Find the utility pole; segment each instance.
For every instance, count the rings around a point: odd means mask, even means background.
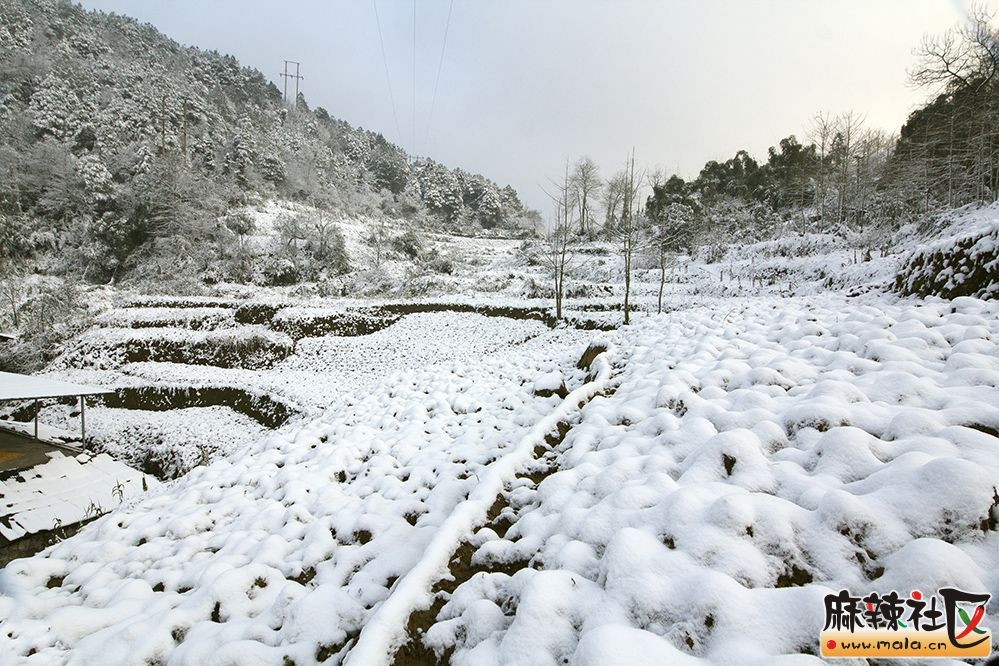
[[[304,77],[300,75],[300,63],[295,61],[284,60],[284,71],[280,75],[284,80],[284,86],[283,99],[286,105],[288,102],[287,90],[288,86],[288,78],[295,79],[295,106],[297,103],[299,92],[299,81],[304,79]],[[295,65],[295,74],[289,74],[288,67],[289,63]]]

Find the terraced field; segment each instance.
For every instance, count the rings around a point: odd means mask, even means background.
[[[606,334],[549,329],[538,322],[509,322],[491,333],[481,315],[414,314],[355,342],[389,350],[386,359],[414,358],[420,368],[355,368],[357,383],[330,390],[328,410],[314,418],[305,416],[107,515],[41,555],[12,563],[4,572],[2,657],[36,663],[378,664],[383,663],[632,664],[651,657],[672,663],[817,663],[824,595],[843,588],[859,592],[957,587],[978,592],[999,590],[999,306],[979,300],[923,301],[829,295],[806,299],[717,299]],[[226,368],[221,374],[272,372],[300,359],[288,373],[306,373],[310,358],[337,359],[336,338],[301,338],[294,353],[267,371]],[[150,363],[144,370],[181,378],[189,366]],[[427,345],[433,342],[452,355],[427,364]],[[999,614],[992,604],[983,621],[995,627]]]

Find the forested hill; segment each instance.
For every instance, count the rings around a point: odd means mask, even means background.
[[[47,259],[46,270],[77,272],[92,281],[133,276],[158,260],[195,274],[214,258],[198,249],[226,247],[226,235],[246,234],[247,219],[226,219],[226,212],[240,205],[273,197],[308,203],[342,216],[405,217],[426,225],[470,231],[517,225],[529,216],[511,187],[502,187],[481,176],[447,168],[431,160],[414,161],[379,134],[354,127],[319,108],[310,109],[303,96],[289,109],[276,86],[257,70],[242,66],[235,58],[178,44],[152,27],[123,16],[85,10],[69,2],[50,0],[5,0],[0,5],[0,168],[0,261]]]

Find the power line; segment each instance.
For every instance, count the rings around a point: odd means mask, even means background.
[[[434,88],[427,126],[425,140],[425,144],[429,145],[429,141],[438,90],[443,64],[453,7],[454,0],[450,0],[449,9],[446,24],[435,82]]]
[[[382,32],[380,24],[380,19],[378,13],[376,0],[372,0],[372,4],[376,20],[376,24],[378,28],[379,39],[386,79],[389,91],[393,114],[398,137],[401,145],[403,137],[400,126],[391,82]]]

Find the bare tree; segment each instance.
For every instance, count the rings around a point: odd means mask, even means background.
[[[592,214],[593,202],[602,185],[598,167],[590,157],[582,157],[575,163],[571,177],[571,183],[579,211],[579,232],[584,235],[592,231]]]
[[[840,223],[846,221],[848,207],[850,203],[851,179],[851,163],[856,156],[857,144],[862,134],[865,120],[864,116],[853,111],[848,111],[836,117],[832,150],[836,163],[836,180],[838,205],[838,219]]]
[[[657,189],[662,187],[668,179],[664,171],[661,167],[658,167],[648,173],[646,179],[653,192]]]
[[[872,218],[872,207],[879,178],[892,153],[892,149],[896,142],[896,137],[887,134],[880,130],[872,128],[864,131],[857,142],[854,158],[856,164],[855,175],[855,186],[854,207],[857,212],[856,218],[861,228]]]
[[[335,216],[329,212],[335,210],[336,206],[331,196],[324,192],[311,196],[310,202],[315,211],[315,217],[310,219],[310,225],[309,234],[315,246],[314,251],[317,257],[325,260],[332,254],[339,232]],[[376,251],[380,256],[380,248]]]
[[[928,150],[922,156],[925,172],[926,209],[930,208],[930,189],[946,194],[944,201],[949,207],[965,202],[999,198],[999,171],[996,167],[999,146],[994,129],[998,122],[995,89],[999,76],[999,32],[992,25],[993,16],[984,4],[975,2],[965,23],[936,36],[925,36],[916,53],[919,63],[909,71],[910,82],[942,94],[937,101],[950,97],[950,103],[936,105],[948,114],[931,137],[925,130],[922,142]],[[947,177],[934,183],[930,175],[934,171]]]
[[[909,71],[909,80],[917,86],[936,87],[952,90],[964,88],[985,89],[999,74],[999,35],[991,25],[993,17],[984,4],[976,2],[972,7],[965,25],[951,29],[940,35],[926,35],[916,50],[918,64]]]
[[[283,213],[276,219],[275,223],[278,239],[282,246],[285,254],[290,257],[294,257],[302,244],[307,239],[305,225],[301,217],[298,213],[293,214]]]
[[[388,240],[388,233],[386,221],[384,216],[379,216],[378,220],[374,226],[372,231],[366,240],[367,244],[373,248],[375,252],[374,261],[374,267],[379,268],[382,263],[385,246]]]
[[[816,147],[818,160],[817,175],[815,193],[817,207],[820,215],[821,224],[825,226],[828,222],[826,209],[828,192],[828,162],[829,152],[835,132],[835,121],[828,113],[819,112],[813,117],[808,127],[808,137]]]
[[[641,209],[637,204],[643,178],[636,170],[633,150],[626,163],[621,182],[621,216],[616,225],[609,231],[612,238],[619,242],[624,266],[625,289],[623,306],[624,312],[623,324],[630,324],[631,302],[630,298],[632,263],[634,253],[640,243],[645,217]]]
[[[543,238],[541,257],[543,265],[548,269],[553,281],[556,320],[561,320],[563,316],[563,302],[565,290],[565,280],[570,269],[574,257],[573,248],[572,229],[563,222],[557,222],[553,227]]]
[[[0,267],[0,295],[8,308],[11,325],[15,329],[20,328],[20,306],[25,294],[24,283],[24,275],[21,269],[12,262],[4,262]]]
[[[603,201],[605,214],[604,227],[605,232],[608,237],[612,236],[618,222],[620,208],[624,190],[624,182],[625,176],[623,172],[619,172],[608,180],[603,190]]]
[[[564,176],[561,182],[551,181],[555,188],[554,193],[546,192],[555,205],[555,218],[553,226],[543,237],[541,247],[541,261],[552,277],[556,310],[556,320],[561,320],[563,315],[563,300],[565,289],[565,280],[570,270],[574,256],[573,249],[573,233],[575,205],[573,195],[573,191],[568,162],[566,162]]]

